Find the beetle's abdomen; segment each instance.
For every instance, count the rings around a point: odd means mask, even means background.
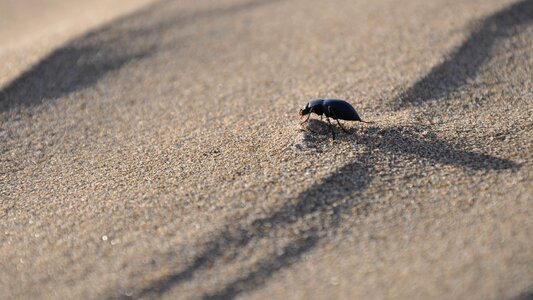
[[[361,121],[361,119],[356,111],[351,104],[343,100],[337,99],[324,99],[323,104],[324,112],[326,116],[331,118],[344,120]]]

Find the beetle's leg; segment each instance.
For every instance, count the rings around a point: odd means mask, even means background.
[[[338,124],[345,133],[349,133],[343,126],[337,118],[336,120]]]
[[[326,117],[326,119],[329,124],[330,129],[332,133],[332,139],[335,140],[335,132],[331,123],[328,117]]]

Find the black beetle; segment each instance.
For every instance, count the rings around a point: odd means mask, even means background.
[[[360,121],[358,122],[371,123],[362,120],[352,105],[347,102],[343,100],[337,99],[316,99],[308,102],[299,112],[301,117],[308,115],[307,119],[302,122],[301,125],[308,122],[312,112],[320,116],[325,115],[330,127],[332,134],[333,139],[335,139],[335,133],[332,125],[329,118],[332,118],[336,120],[343,131],[347,132],[345,128],[341,124],[339,120]]]

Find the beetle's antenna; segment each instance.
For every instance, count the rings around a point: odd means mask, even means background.
[[[310,110],[310,112],[308,114],[307,119],[302,122],[301,121],[301,125],[302,125],[307,122],[308,122],[309,118],[310,118],[311,114],[313,111],[313,106]]]

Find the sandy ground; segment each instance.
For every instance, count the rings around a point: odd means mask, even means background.
[[[80,1],[54,0],[1,0],[0,5],[0,62],[0,86],[14,79],[24,71],[29,68],[50,52],[64,44],[70,39],[84,33],[94,27],[110,21],[114,18],[121,17],[155,1],[152,0],[102,0]]]
[[[3,68],[0,98],[0,298],[88,299],[119,298],[211,299],[240,297],[255,299],[531,299],[533,287],[533,1],[425,1],[363,0],[307,1],[185,0],[161,1],[93,28],[100,21],[86,22],[71,18],[62,25],[63,39],[47,39],[49,52],[39,52],[12,34],[3,36],[17,53],[35,53],[36,62]],[[301,131],[297,112],[309,99],[320,97],[346,98],[370,124],[344,122],[348,134],[335,127],[337,139],[332,141],[325,122],[311,121],[312,133]],[[77,24],[80,33],[74,39],[64,40],[70,24]]]

